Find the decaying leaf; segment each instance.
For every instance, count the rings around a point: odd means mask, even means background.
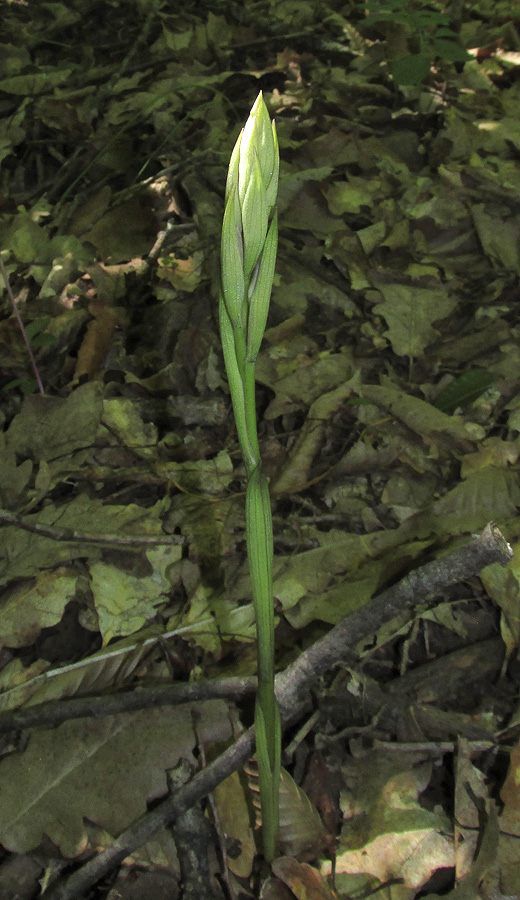
[[[190,707],[177,710],[149,710],[96,720],[67,722],[53,730],[34,732],[25,751],[0,760],[0,782],[3,801],[0,813],[0,841],[10,851],[25,852],[35,848],[46,834],[66,856],[73,858],[88,848],[85,818],[115,835],[146,811],[146,803],[166,794],[167,788],[165,770],[176,765],[181,756],[195,762],[193,751],[197,744]],[[199,739],[224,741],[231,736],[225,704],[220,701],[209,701],[192,708],[197,711],[197,734]]]

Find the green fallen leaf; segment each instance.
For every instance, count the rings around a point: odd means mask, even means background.
[[[484,369],[471,369],[455,379],[442,390],[437,397],[434,404],[438,409],[448,414],[453,413],[456,408],[471,403],[479,397],[494,383],[495,379],[492,373]]]

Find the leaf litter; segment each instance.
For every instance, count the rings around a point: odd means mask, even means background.
[[[437,608],[379,630],[348,670],[323,681],[317,701],[318,720],[303,738],[290,770],[299,782],[319,756],[327,771],[319,800],[329,792],[342,824],[330,838],[336,854],[334,883],[320,847],[299,862],[293,845],[263,887],[263,896],[357,896],[373,889],[392,900],[465,891],[481,897],[518,894],[515,841],[518,722],[513,677],[518,655],[519,356],[518,349],[518,23],[507,5],[476,4],[469,18],[454,8],[448,23],[438,4],[354,3],[339,11],[320,4],[285,3],[172,11],[161,0],[149,6],[75,3],[7,6],[1,57],[0,222],[2,257],[44,381],[46,396],[37,397],[7,302],[0,328],[3,433],[0,439],[0,498],[5,514],[0,561],[3,621],[0,681],[4,711],[51,700],[166,682],[179,679],[255,674],[254,629],[243,537],[243,475],[232,425],[215,318],[219,240],[226,166],[237,131],[260,88],[277,120],[282,162],[279,203],[281,241],[269,326],[257,366],[262,449],[274,497],[277,654],[280,670],[335,623],[427,559],[436,559],[494,520],[514,547],[514,560],[454,589]],[[64,724],[51,731],[37,730],[0,761],[2,794],[17,786],[0,817],[0,839],[13,858],[49,865],[48,851],[77,861],[125,828],[168,788],[164,772],[199,745],[230,741],[221,704],[213,728],[196,725],[186,708]],[[250,891],[254,845],[245,824],[235,846],[229,882],[236,896]],[[236,777],[220,785],[216,805],[238,804],[246,822],[248,791]],[[178,880],[176,856],[156,848],[137,862],[148,870],[160,863]],[[174,631],[167,661],[155,635]],[[171,545],[138,545],[138,538],[171,539]],[[303,800],[293,820],[305,819]],[[114,534],[129,544],[111,546]]]

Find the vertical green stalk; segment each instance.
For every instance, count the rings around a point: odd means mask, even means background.
[[[228,170],[221,247],[221,287],[219,317],[222,344],[238,436],[247,474],[246,508],[246,536],[257,629],[258,685],[255,709],[256,746],[262,816],[262,832],[264,856],[268,862],[275,857],[279,815],[278,811],[281,745],[280,717],[274,690],[274,618],[272,584],[273,539],[271,509],[267,479],[263,473],[258,441],[255,402],[255,364],[266,325],[275,266],[277,245],[277,217],[274,207],[278,186],[279,156],[275,125],[270,119],[260,92],[233,150]]]

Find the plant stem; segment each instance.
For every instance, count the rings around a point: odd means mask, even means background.
[[[279,158],[276,131],[260,94],[236,143],[229,163],[221,247],[222,260],[219,317],[222,344],[238,436],[247,476],[246,505],[246,525],[247,547],[257,628],[258,686],[255,710],[256,753],[258,763],[264,856],[269,863],[276,854],[281,747],[280,717],[274,690],[274,618],[272,580],[273,543],[272,520],[268,483],[262,469],[257,430],[255,394],[255,363],[265,328],[275,265],[277,241],[277,218],[274,210],[278,181]]]

